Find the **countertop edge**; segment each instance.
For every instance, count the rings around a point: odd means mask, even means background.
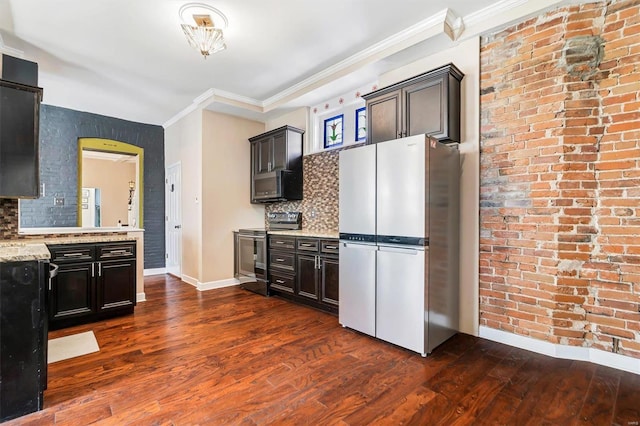
[[[306,230],[268,230],[267,233],[269,235],[277,235],[297,237],[319,238],[334,239],[339,239],[339,232],[335,231],[318,231]]]

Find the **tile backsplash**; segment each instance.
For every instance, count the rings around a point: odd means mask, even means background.
[[[307,230],[325,232],[337,232],[339,223],[339,151],[351,148],[349,147],[303,156],[303,200],[268,204],[265,209],[266,213],[280,211],[302,211],[302,228]]]
[[[18,221],[19,220],[18,213],[18,199],[10,199],[0,198],[0,239],[18,239],[18,230],[19,226]]]

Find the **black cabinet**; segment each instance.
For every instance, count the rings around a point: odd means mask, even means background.
[[[460,142],[460,82],[464,75],[452,64],[450,64],[362,96],[366,100],[367,114],[367,143],[374,143],[419,134],[427,134],[445,143]]]
[[[44,261],[0,262],[0,422],[14,418],[42,409],[43,403],[43,392],[46,387],[47,363],[46,351],[47,347],[46,294],[46,285],[48,262]]]
[[[249,139],[251,146],[253,170],[255,174],[265,173],[280,170],[296,170],[302,167],[302,136],[305,131],[289,126],[283,126],[283,127],[267,132]]]
[[[297,254],[297,294],[302,297],[308,298],[315,301],[319,300],[318,293],[318,279],[319,275],[318,264],[318,255]]]
[[[112,243],[63,245],[49,246],[53,262],[59,266],[58,273],[51,281],[48,297],[50,328],[55,329],[99,320],[105,317],[132,313],[136,302],[136,250],[135,241]]]
[[[295,238],[276,235],[269,235],[269,270],[270,290],[271,294],[279,295],[301,303],[337,314],[339,286],[338,274],[339,270],[338,255],[339,246],[337,240],[302,237]]]
[[[296,274],[295,253],[295,238],[278,236],[269,236],[268,249],[268,256],[269,262],[268,266],[269,272],[269,289],[278,292],[283,292],[287,294],[295,294],[295,278]]]
[[[283,127],[258,135],[249,139],[251,148],[251,199],[252,203],[302,199],[302,136],[305,131],[289,126]]]
[[[0,80],[0,197],[9,198],[38,198],[40,193],[39,164],[39,114],[42,95],[42,89],[12,82]]]

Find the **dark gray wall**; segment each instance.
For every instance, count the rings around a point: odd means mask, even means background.
[[[78,138],[90,137],[111,139],[131,144],[144,149],[144,236],[144,268],[161,268],[165,266],[164,189],[164,129],[160,126],[139,123],[42,104],[40,123],[40,164],[41,182],[45,184],[45,196],[35,200],[21,200],[20,213],[21,227],[44,227],[77,226],[77,160]],[[54,206],[54,197],[64,197],[64,206]]]

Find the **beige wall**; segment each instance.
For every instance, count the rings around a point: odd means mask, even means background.
[[[198,110],[189,114],[177,122],[165,129],[165,167],[180,162],[181,166],[182,182],[181,192],[182,224],[182,274],[195,280],[201,278],[202,258],[202,211],[201,207],[202,191],[202,112]]]
[[[203,115],[203,205],[203,244],[202,248],[203,260],[203,271],[200,282],[209,283],[233,278],[233,230],[264,226],[264,205],[255,205],[250,203],[250,146],[248,138],[264,132],[264,124],[258,122],[204,110]]]
[[[127,224],[128,218],[129,181],[136,181],[136,165],[132,162],[118,162],[107,160],[84,158],[82,170],[82,187],[100,188],[102,226],[107,227],[114,227],[118,225],[118,219],[123,224]]]
[[[451,49],[440,52],[380,76],[379,87],[383,87],[452,62],[466,75],[462,81],[461,105],[461,141],[460,146],[462,170],[461,180],[460,255],[460,331],[478,336],[479,310],[479,167],[479,97],[480,41],[477,37],[463,42]]]
[[[265,131],[276,129],[285,125],[289,125],[300,129],[305,130],[305,135],[304,139],[306,142],[306,132],[308,124],[308,107],[303,107],[294,110],[278,117],[267,121],[265,124]]]

